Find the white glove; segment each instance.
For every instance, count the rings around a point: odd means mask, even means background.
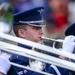
[[[0,55],[0,72],[1,72],[6,75],[10,68],[11,67],[10,62],[6,54],[4,53]]]
[[[68,36],[64,39],[64,40],[62,48],[63,50],[64,51],[72,53],[75,47],[74,43],[75,39],[75,37],[72,35]]]

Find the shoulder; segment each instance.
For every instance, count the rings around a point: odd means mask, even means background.
[[[16,55],[12,55],[9,60],[12,62],[17,63],[24,64],[25,65],[29,65],[29,59],[27,58],[25,58],[21,56]]]

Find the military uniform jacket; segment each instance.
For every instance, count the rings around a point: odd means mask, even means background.
[[[46,68],[43,70],[46,72],[51,73],[55,75],[74,75],[72,74],[71,73],[69,70],[63,68],[57,67],[53,65],[46,64]],[[25,69],[14,66],[11,66],[11,67],[7,75],[42,75],[42,74],[35,72]],[[13,55],[10,57],[10,61],[15,63],[23,65],[29,67],[29,60],[30,59],[19,56],[15,55]],[[30,47],[24,46],[20,44],[18,45],[26,48],[31,49]]]

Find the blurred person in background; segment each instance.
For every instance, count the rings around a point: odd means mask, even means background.
[[[34,8],[34,4],[33,4],[32,0],[18,0],[19,4],[18,8],[20,13],[20,11],[26,11],[31,9]]]
[[[53,18],[56,22],[56,24],[53,30],[53,32],[54,33],[50,32],[55,35],[55,36],[51,38],[63,38],[64,38],[64,31],[65,29],[68,25],[68,0],[47,0],[46,5],[45,7],[48,8],[48,11],[45,9],[45,11],[43,11],[48,13],[45,13],[45,14],[47,17],[52,16]],[[51,33],[47,31],[49,31],[50,30],[45,30],[48,32],[46,33]],[[62,33],[62,37],[61,35]],[[49,28],[48,27],[48,29],[49,29]],[[50,36],[51,37],[51,34]],[[48,35],[48,36],[49,36],[49,35]]]
[[[32,2],[32,0],[10,0],[8,1],[12,4],[14,12],[14,13],[18,13],[19,12],[28,10],[34,8],[34,6]]]
[[[13,13],[15,13],[19,12],[18,7],[19,5],[18,0],[9,0],[9,1],[11,4],[13,8]]]
[[[69,25],[68,24],[68,0],[45,0],[44,6],[45,8],[43,15],[44,15],[43,19],[45,20],[46,26],[44,29],[44,36],[51,38],[58,39],[64,39],[65,36],[64,33],[66,29]],[[52,19],[51,18],[55,21],[52,27],[52,25],[49,21],[49,23],[46,23],[50,20],[48,19]]]
[[[4,2],[8,2],[8,0],[0,0],[0,4],[2,4]]]
[[[58,31],[59,30],[64,26],[68,24],[68,0],[49,0],[48,4],[52,11],[52,14],[55,19],[57,23],[56,28],[55,30]]]
[[[34,8],[37,7],[43,6],[43,0],[9,0],[9,1],[12,5],[13,7],[14,13],[17,13],[22,11],[26,11]]]
[[[37,7],[44,6],[44,0],[32,0],[32,1],[34,5],[34,7]]]
[[[69,16],[68,20],[69,20],[70,25],[75,22],[75,0],[70,0],[68,6]]]

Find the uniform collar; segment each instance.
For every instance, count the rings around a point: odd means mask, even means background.
[[[31,48],[33,47],[25,45],[18,43],[18,46],[29,49],[33,49]]]

